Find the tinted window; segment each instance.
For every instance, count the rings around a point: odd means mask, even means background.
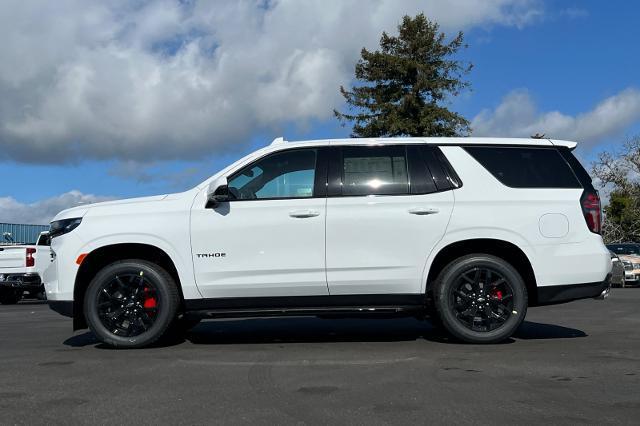
[[[41,246],[50,246],[50,236],[47,234],[43,235],[40,235],[38,238],[36,245]]]
[[[565,160],[555,148],[540,148],[500,147],[468,146],[464,148],[493,175],[506,186],[518,188],[582,188],[573,172]]]
[[[448,181],[448,185],[453,188],[459,188],[462,184],[461,180],[449,162],[446,157],[439,148],[434,148],[434,153],[440,163],[441,167],[446,174],[446,180]]]
[[[420,152],[421,147],[410,145],[407,148],[407,154],[409,167],[410,189],[411,194],[424,194],[437,191],[435,181],[427,164]]]
[[[559,151],[571,167],[573,171],[579,180],[583,187],[590,189],[594,189],[592,185],[592,180],[590,176],[587,172],[582,165],[571,152],[568,148],[562,146]]]
[[[256,199],[299,198],[313,197],[316,157],[316,150],[310,149],[303,149],[276,153],[268,156],[246,167],[230,178],[228,184],[229,192],[233,199],[239,200]]]
[[[607,248],[617,254],[626,255],[639,255],[640,253],[640,246],[634,245],[607,245]]]
[[[350,196],[359,195],[385,195],[408,194],[408,180],[405,151],[404,146],[384,146],[382,147],[346,147],[342,149],[342,195]]]
[[[422,146],[420,149],[424,160],[427,164],[430,170],[437,189],[439,191],[447,190],[459,187],[461,186],[461,182],[457,175],[444,156],[438,147],[426,146]]]

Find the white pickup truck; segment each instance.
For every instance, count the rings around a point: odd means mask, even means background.
[[[26,290],[32,297],[44,298],[44,288],[42,282],[42,274],[51,261],[49,232],[41,232],[35,245],[0,245],[0,304],[14,304],[21,300]]]

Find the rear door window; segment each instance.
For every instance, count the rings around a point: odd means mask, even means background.
[[[342,196],[389,195],[408,194],[409,185],[405,150],[404,146],[377,146],[371,147],[360,146],[356,147],[342,147]]]
[[[515,188],[583,188],[567,162],[556,148],[485,146],[467,146],[463,148],[504,185]]]

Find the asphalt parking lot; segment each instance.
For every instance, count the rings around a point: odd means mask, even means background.
[[[200,324],[184,340],[167,347],[128,351],[105,349],[87,332],[71,333],[71,321],[50,311],[44,303],[24,302],[15,306],[0,306],[0,424],[117,424],[128,423],[151,424],[357,424],[494,423],[638,424],[640,417],[640,289],[615,289],[607,301],[586,300],[562,305],[531,309],[516,337],[503,345],[475,346],[450,342],[426,323],[410,319],[379,320],[261,319],[208,322]]]

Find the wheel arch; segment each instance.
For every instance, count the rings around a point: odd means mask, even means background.
[[[487,238],[476,238],[453,242],[440,249],[435,256],[429,267],[426,282],[426,293],[429,298],[431,287],[435,280],[444,267],[454,260],[465,255],[476,253],[480,253],[492,255],[499,257],[510,263],[521,274],[526,286],[529,298],[529,305],[534,307],[537,303],[537,283],[531,261],[522,249],[515,244],[511,242],[499,239]]]
[[[142,243],[118,243],[103,246],[93,250],[84,257],[76,275],[74,286],[73,309],[73,330],[88,328],[84,314],[84,299],[88,285],[96,274],[104,267],[118,260],[131,259],[145,260],[157,264],[168,272],[176,282],[180,297],[180,309],[184,308],[184,297],[180,275],[172,258],[162,249],[154,245]]]

